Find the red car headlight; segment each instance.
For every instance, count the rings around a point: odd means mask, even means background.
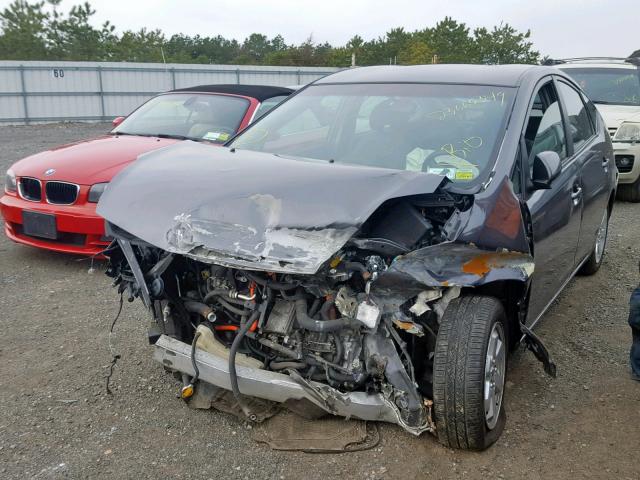
[[[97,203],[108,185],[108,183],[99,183],[91,186],[88,196],[88,202]]]
[[[5,191],[10,192],[16,192],[17,190],[17,185],[15,173],[10,169],[6,172],[5,185]]]

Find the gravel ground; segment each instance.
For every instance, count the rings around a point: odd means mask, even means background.
[[[275,452],[252,441],[250,428],[232,417],[215,411],[191,411],[176,398],[177,384],[152,361],[145,337],[146,318],[140,303],[126,304],[116,329],[116,348],[122,355],[112,381],[114,395],[105,394],[105,377],[110,361],[107,330],[117,309],[117,297],[99,263],[92,272],[86,260],[17,245],[0,236],[0,327],[4,333],[0,345],[0,478],[9,478],[261,478],[291,479],[296,478],[469,478],[594,478],[639,479],[640,467],[638,463],[640,386],[630,380],[627,359],[630,336],[626,323],[629,296],[638,281],[640,205],[616,203],[604,265],[597,275],[573,280],[537,329],[555,358],[558,368],[558,379],[549,379],[530,353],[518,353],[511,358],[506,404],[508,416],[505,432],[495,446],[479,454],[444,449],[432,436],[414,438],[395,426],[381,425],[382,443],[373,450],[351,454],[329,455]],[[0,127],[0,170],[22,157],[57,144],[98,135],[108,130],[108,125],[68,125]]]

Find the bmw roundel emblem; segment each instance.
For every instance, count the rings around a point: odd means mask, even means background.
[[[45,176],[49,176],[53,175],[56,171],[55,169],[51,168],[47,170],[44,173]]]

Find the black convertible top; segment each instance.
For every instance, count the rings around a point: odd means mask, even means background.
[[[255,98],[259,101],[263,101],[276,96],[289,95],[295,91],[291,88],[263,85],[224,84],[218,85],[203,85],[184,88],[172,90],[171,92],[198,92],[215,93],[239,95]]]

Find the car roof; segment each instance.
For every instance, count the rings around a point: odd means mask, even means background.
[[[608,63],[600,61],[598,62],[580,62],[561,64],[556,65],[557,68],[564,69],[580,69],[599,68],[597,69],[605,68],[628,69],[637,69],[638,67],[628,63],[613,63],[615,62]]]
[[[540,76],[551,73],[557,73],[556,69],[544,66],[520,64],[506,65],[440,64],[436,65],[390,66],[359,67],[340,71],[317,80],[314,84],[353,83],[444,83],[467,84],[483,84],[501,86],[518,86],[524,77],[530,74],[536,74]]]
[[[292,88],[264,85],[223,84],[213,85],[202,85],[172,90],[167,93],[176,92],[195,92],[212,93],[229,94],[255,98],[259,101],[263,101],[270,98],[278,96],[287,96],[294,92]]]
[[[584,57],[580,58],[554,59],[547,59],[543,64],[548,65],[552,65],[562,69],[579,68],[610,68],[631,69],[635,69],[640,66],[640,58],[636,57],[623,58],[613,57]]]

